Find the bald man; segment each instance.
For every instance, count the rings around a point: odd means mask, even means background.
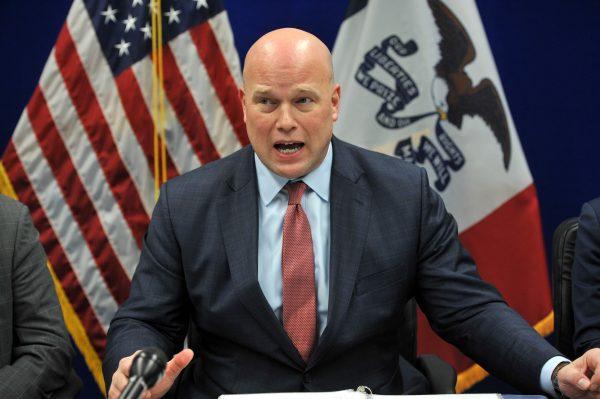
[[[447,213],[439,196],[429,187],[425,171],[400,160],[354,147],[332,136],[333,124],[338,118],[340,88],[333,80],[331,56],[325,45],[313,35],[294,29],[281,29],[266,34],[253,45],[246,56],[240,96],[251,146],[165,183],[156,206],[128,298],[110,325],[104,371],[110,398],[117,398],[126,385],[134,351],[147,346],[161,347],[171,359],[164,378],[146,396],[154,398],[168,394],[186,398],[215,398],[224,393],[331,391],[366,385],[378,394],[425,393],[428,388],[423,375],[406,383],[408,375],[419,374],[400,355],[402,312],[407,301],[415,296],[436,331],[486,368],[526,392],[553,392],[552,381],[571,397],[594,397],[589,388],[598,389],[598,380],[586,378],[598,354],[570,364],[507,306],[497,291],[479,278],[474,263],[459,243],[455,220]],[[200,340],[199,353],[181,347],[189,330]]]

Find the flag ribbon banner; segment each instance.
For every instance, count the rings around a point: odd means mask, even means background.
[[[0,171],[0,190],[28,206],[46,252],[68,329],[104,394],[101,366],[109,323],[120,304],[127,298],[131,279],[139,258],[143,235],[146,231],[154,204],[155,180],[164,181],[164,173],[169,178],[231,153],[248,143],[237,87],[241,81],[239,61],[227,15],[221,2],[215,0],[161,1],[149,0],[75,0],[31,98],[21,116],[3,156]],[[156,85],[155,59],[162,60],[160,86]],[[153,93],[164,91],[162,110],[154,104]],[[164,137],[164,150],[156,151],[156,140]],[[152,53],[152,39],[161,29],[163,36],[156,38],[154,57]],[[164,132],[154,133],[158,121],[164,121]],[[152,14],[163,26],[159,29],[151,24]]]
[[[544,336],[552,331],[552,309],[538,203],[533,181],[515,129],[481,20],[474,0],[407,0],[394,2],[351,0],[334,46],[334,74],[344,93],[339,119],[333,130],[337,136],[357,145],[401,158],[426,169],[431,182],[457,221],[460,239],[476,261],[480,275],[498,288],[509,304]],[[432,332],[423,314],[419,314],[418,349],[420,353],[437,353],[458,370],[457,391],[462,392],[487,375],[484,370]]]

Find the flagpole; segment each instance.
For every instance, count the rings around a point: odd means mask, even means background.
[[[161,148],[161,184],[167,181],[166,145],[165,118],[164,79],[162,43],[163,34],[162,27],[162,19],[160,15],[161,5],[161,0],[158,0],[158,6],[159,14],[157,27],[158,33],[158,51],[159,53],[158,60],[159,94],[158,101],[158,116],[160,121],[159,128]]]
[[[163,58],[162,45],[162,20],[160,12],[162,9],[161,0],[153,0],[150,4],[150,8],[152,28],[152,58],[153,62],[152,79],[152,115],[154,123],[153,140],[154,164],[154,198],[157,202],[160,190],[160,185],[167,180],[165,121],[164,82]]]

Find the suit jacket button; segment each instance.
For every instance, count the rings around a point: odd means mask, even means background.
[[[310,375],[306,374],[304,374],[303,377],[303,381],[305,384],[309,384],[311,383],[311,379]]]

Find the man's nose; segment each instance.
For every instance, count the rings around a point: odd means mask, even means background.
[[[280,108],[276,126],[279,131],[284,132],[290,132],[294,130],[297,126],[295,118],[293,116],[293,111],[289,105],[283,104]]]

